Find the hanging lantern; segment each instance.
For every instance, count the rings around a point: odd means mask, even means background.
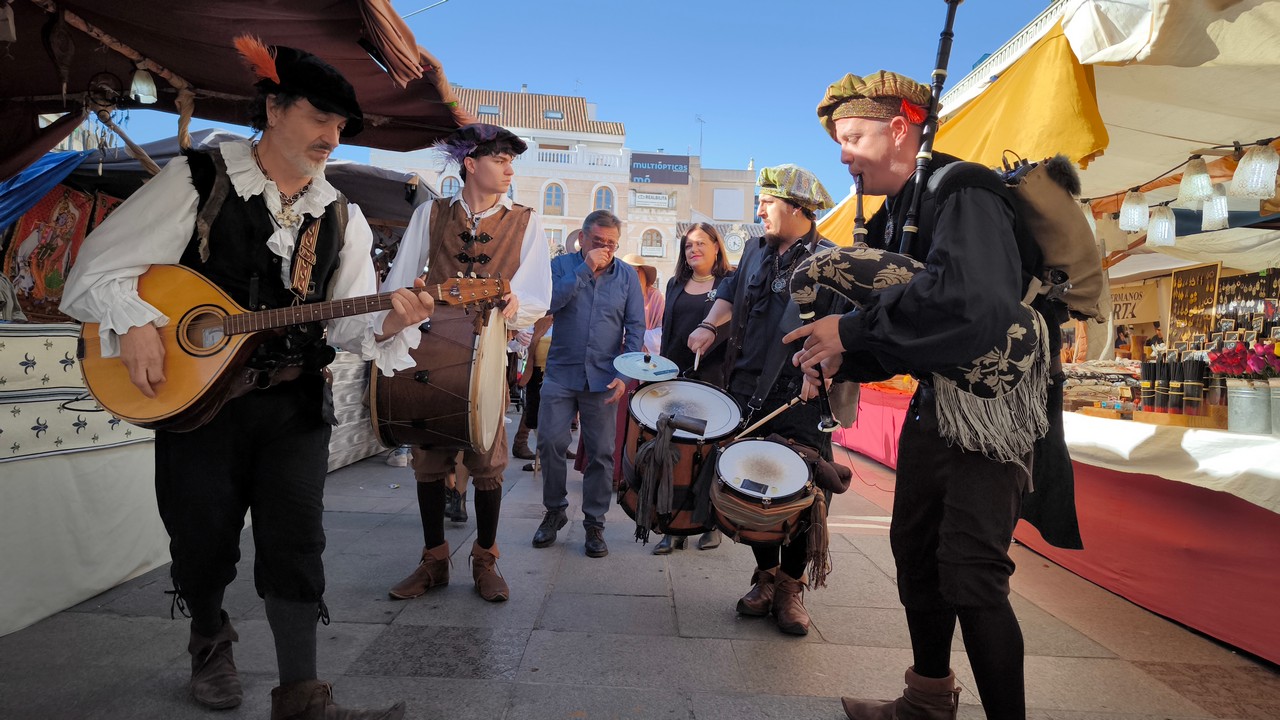
[[[1217,182],[1213,187],[1213,196],[1203,204],[1202,217],[1202,231],[1210,231],[1226,229],[1229,224],[1228,199],[1225,185]]]
[[[136,101],[143,104],[153,104],[157,102],[158,98],[156,85],[152,76],[148,71],[138,68],[133,74],[131,81],[130,96]]]
[[[1275,197],[1277,174],[1280,169],[1280,154],[1268,144],[1252,146],[1241,159],[1232,178],[1229,192],[1229,196],[1266,200]]]
[[[1178,196],[1175,202],[1178,206],[1193,209],[1198,209],[1200,203],[1209,199],[1212,195],[1212,181],[1205,161],[1199,156],[1194,156],[1188,161],[1181,179]]]
[[[1119,229],[1126,232],[1140,232],[1148,228],[1149,214],[1145,193],[1135,189],[1126,194],[1121,208],[1119,220]]]
[[[1153,246],[1167,247],[1174,246],[1176,242],[1176,223],[1173,209],[1162,204],[1151,211],[1150,222],[1147,237],[1146,244]]]

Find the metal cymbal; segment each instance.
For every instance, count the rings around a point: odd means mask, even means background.
[[[628,377],[643,381],[653,381],[676,378],[678,372],[678,367],[673,361],[659,355],[655,355],[642,352],[633,352],[620,355],[614,361],[614,367],[620,373]]]

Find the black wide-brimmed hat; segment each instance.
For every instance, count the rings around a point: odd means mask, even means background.
[[[347,123],[340,135],[345,138],[355,137],[363,128],[363,116],[353,87],[336,69],[313,54],[294,48],[279,45],[267,46],[255,36],[243,35],[235,39],[235,45],[259,80],[255,86],[268,93],[281,93],[304,97],[314,106],[322,111],[341,115],[347,118]]]

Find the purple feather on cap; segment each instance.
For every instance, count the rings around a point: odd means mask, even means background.
[[[434,144],[433,148],[442,152],[448,159],[460,165],[465,158],[471,156],[484,145],[500,142],[507,143],[516,156],[524,153],[527,149],[527,144],[512,132],[499,126],[485,123],[474,123],[463,126]]]

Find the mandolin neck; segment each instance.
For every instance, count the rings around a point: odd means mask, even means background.
[[[391,300],[393,293],[362,296],[232,315],[225,318],[225,332],[229,335],[242,334],[356,315],[378,312],[392,308]]]

